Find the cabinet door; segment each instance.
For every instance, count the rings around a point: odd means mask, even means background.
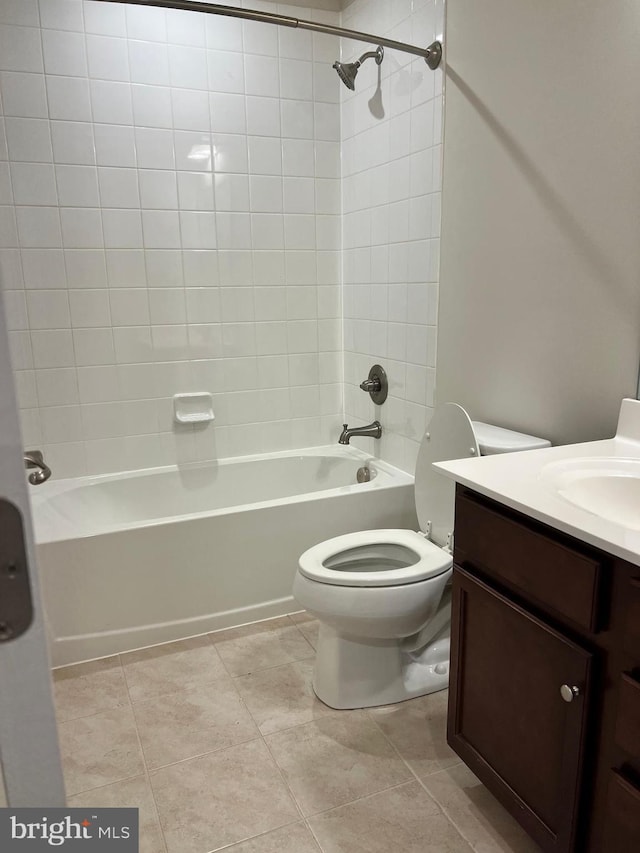
[[[602,849],[610,853],[629,853],[640,848],[640,788],[636,786],[617,771],[612,771],[610,779],[607,797],[607,812]]]
[[[450,745],[546,851],[570,851],[574,849],[591,659],[592,655],[458,566],[454,573],[452,640],[452,662],[448,727],[448,738]],[[564,684],[579,691],[569,703],[563,699],[560,690]]]

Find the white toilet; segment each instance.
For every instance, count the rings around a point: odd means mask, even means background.
[[[393,703],[446,688],[449,680],[450,593],[447,586],[451,578],[454,507],[454,483],[436,472],[431,463],[476,455],[519,451],[549,446],[549,441],[470,420],[464,408],[448,402],[436,409],[422,441],[416,465],[415,496],[420,532],[402,529],[367,530],[328,539],[301,554],[292,592],[299,603],[321,622],[314,674],[314,691],[325,704],[337,709],[360,708]]]

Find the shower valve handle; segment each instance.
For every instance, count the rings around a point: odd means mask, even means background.
[[[388,392],[388,383],[386,373],[384,369],[381,365],[377,364],[372,366],[366,379],[359,386],[362,390],[369,394],[373,402],[377,405],[381,405],[386,400]]]

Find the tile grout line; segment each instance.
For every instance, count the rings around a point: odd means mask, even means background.
[[[234,678],[233,677],[226,664],[219,652],[214,641],[212,632],[210,632],[205,635],[207,639],[209,644],[214,651],[217,657],[220,661],[222,665],[224,670],[230,678]]]
[[[157,767],[148,767],[149,774],[154,773],[192,761],[229,750],[239,746],[254,742],[260,740],[262,736],[258,735],[237,742],[232,744],[195,754],[179,760],[163,764]]]
[[[102,790],[112,785],[119,784],[143,777],[146,777],[146,772],[145,770],[127,777],[113,781],[108,782],[103,784],[67,795],[67,799],[86,794],[90,794],[96,791]]]
[[[278,773],[302,820],[304,821],[305,817],[302,808],[288,782],[286,775],[280,766],[268,744],[265,737],[261,734],[261,738],[274,765],[277,769]]]
[[[473,851],[477,850],[476,846],[463,830],[456,822],[450,814],[448,809],[428,790],[422,780],[418,778],[418,781],[422,787],[436,804],[444,815]],[[450,768],[444,768],[429,776],[438,775],[442,773],[446,773]]]
[[[251,835],[237,840],[225,845],[207,850],[206,853],[221,853],[221,851],[228,850],[238,845],[261,838],[265,837],[272,833],[301,823],[302,822],[299,818],[283,824],[279,826],[254,835]]]
[[[64,719],[57,719],[58,724],[65,724],[82,720],[86,720],[104,713],[108,713],[114,711],[118,711],[132,706],[129,704],[122,704],[110,708],[106,708],[87,714],[71,717]]]
[[[416,781],[420,781],[418,776],[409,763],[403,756],[394,743],[381,726],[376,720],[374,715],[367,710],[367,717],[373,722],[384,738],[389,744],[400,759],[410,772]],[[385,706],[376,706],[380,708]]]
[[[94,713],[62,720],[57,720],[58,725],[74,722],[91,718],[106,713],[123,710],[128,707],[130,709],[134,725],[136,737],[142,762],[142,772],[138,773],[100,785],[70,794],[67,793],[67,798],[89,793],[93,791],[102,789],[114,784],[119,784],[143,776],[149,783],[149,776],[145,758],[138,730],[137,723],[123,666],[119,654],[112,656],[118,658],[118,665],[121,671],[124,686],[127,694],[128,704],[119,705],[113,708],[103,709]],[[83,664],[76,664],[69,667],[80,666]]]
[[[293,791],[292,791],[285,778],[285,782],[293,798],[301,813],[305,824],[308,825],[309,821],[318,816],[352,804],[368,798],[403,786],[409,784],[413,784],[417,778],[406,779],[399,783],[374,791],[368,793],[347,802],[314,813],[310,815],[305,815]],[[414,778],[414,773],[399,753],[393,744],[389,741],[390,744],[401,760],[407,767]],[[282,731],[290,731],[294,728],[299,728],[305,725],[309,725],[309,722],[313,723],[315,720],[307,722]],[[264,736],[265,743],[277,766],[279,766],[269,747]],[[365,714],[367,719],[371,719],[369,714],[365,709]],[[381,732],[387,741],[388,739],[383,731]],[[318,845],[323,849],[319,842],[316,838]],[[271,734],[278,734],[281,732],[275,732]],[[375,726],[381,731],[379,726]],[[358,709],[359,712],[364,709]],[[430,794],[427,795],[432,799]],[[310,832],[312,830],[309,825]],[[315,834],[313,834],[315,840]]]
[[[309,819],[305,819],[304,825],[310,833],[315,843],[321,852],[322,853],[327,853],[312,828],[310,824]]]
[[[290,732],[301,727],[315,723],[321,720],[332,718],[336,718],[340,715],[340,711],[337,710],[332,713],[323,714],[319,717],[315,717],[305,721],[264,733],[260,732],[261,736],[265,738],[282,734],[286,732]]]
[[[300,626],[301,625],[318,622],[314,619],[306,620],[300,623],[296,623],[293,619],[291,614],[288,614],[288,618],[297,629],[300,634],[301,634],[312,649],[314,653],[314,657],[317,652],[317,648],[306,635]]]
[[[428,796],[435,804],[443,815],[460,835],[469,845],[472,849],[476,850],[446,810],[427,788],[420,776],[416,772],[405,758],[401,754],[393,742],[382,728],[373,717],[373,715],[369,715],[378,728],[400,758],[408,768],[418,783]],[[450,768],[442,768],[428,776],[432,776],[445,772]]]
[[[122,655],[118,653],[118,659],[122,672],[128,696],[136,734],[144,769],[144,776],[147,783],[154,809],[157,824],[165,850],[168,851],[168,846],[164,832],[164,828],[160,819],[160,814],[153,787],[151,781],[150,774],[139,731],[138,724],[133,705],[130,689],[126,674],[126,669],[122,660]]]
[[[235,675],[229,670],[223,657],[218,651],[216,642],[213,637],[224,632],[236,630],[238,628],[233,628],[220,629],[219,631],[209,632],[206,635],[211,643],[223,664],[225,669],[231,678],[238,678],[281,666],[301,660],[308,660],[315,657],[316,651],[314,647],[295,623],[291,619],[289,614],[285,614],[284,616],[274,617],[250,623],[236,627],[243,628],[278,620],[289,620],[292,625],[272,629],[275,631],[290,627],[294,627],[301,638],[310,649],[311,653],[308,657],[298,658],[294,660],[263,667],[243,673]]]
[[[329,853],[323,846],[310,825],[310,821],[318,817],[329,814],[333,812],[381,794],[386,794],[391,791],[399,789],[408,785],[413,785],[418,780],[408,780],[376,792],[370,793],[356,799],[322,811],[309,816],[305,818],[305,824],[313,836],[315,841],[323,853]],[[436,805],[442,814],[471,849],[475,851],[476,849],[464,835],[459,828],[427,790],[422,786],[428,796]]]
[[[169,697],[173,697],[181,695],[186,695],[194,693],[204,689],[213,687],[221,683],[231,683],[236,680],[225,672],[221,677],[214,680],[205,682],[179,690],[172,690],[151,696],[135,701],[131,702],[133,708]]]
[[[441,773],[464,762],[460,759],[455,763],[447,767],[441,767],[431,773],[421,776],[414,770],[406,759],[402,755],[394,743],[377,721],[374,715],[368,712],[372,720],[380,730],[383,735],[389,742],[399,756],[412,772],[418,782],[422,782],[422,779]],[[380,708],[391,707],[393,706],[375,706],[375,710]],[[425,697],[413,697],[417,699]],[[413,701],[411,698],[409,702]]]
[[[312,647],[312,654],[308,657],[294,659],[276,664],[258,668],[242,673],[235,675],[231,675],[229,672],[231,678],[235,679],[249,676],[257,673],[264,672],[295,663],[312,660],[315,656],[315,651]]]
[[[390,791],[398,789],[410,784],[414,784],[414,780],[409,779],[377,791],[370,792],[347,802],[331,807],[327,809],[323,809],[304,818],[305,822],[311,821],[316,818],[330,813],[365,800],[372,797],[387,793]]]
[[[414,777],[413,779],[409,779],[402,782],[374,792],[369,793],[355,799],[305,817],[304,821],[311,832],[316,842],[324,853],[324,849],[310,826],[310,821],[316,818],[330,813],[381,794],[385,794],[393,790],[399,789],[408,785],[412,785],[417,782],[426,794],[434,803],[438,808],[440,812],[469,846],[473,850],[477,850],[464,834],[448,813],[423,784],[422,780],[417,776],[413,770],[409,767]],[[446,769],[437,771],[437,773],[445,773]]]

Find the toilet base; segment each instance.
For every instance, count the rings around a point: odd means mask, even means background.
[[[403,651],[403,641],[397,639],[383,640],[361,639],[343,635],[327,624],[321,624],[314,671],[313,688],[319,699],[330,707],[337,709],[356,709],[392,704],[445,689],[449,681],[449,623],[424,649],[414,652]]]

